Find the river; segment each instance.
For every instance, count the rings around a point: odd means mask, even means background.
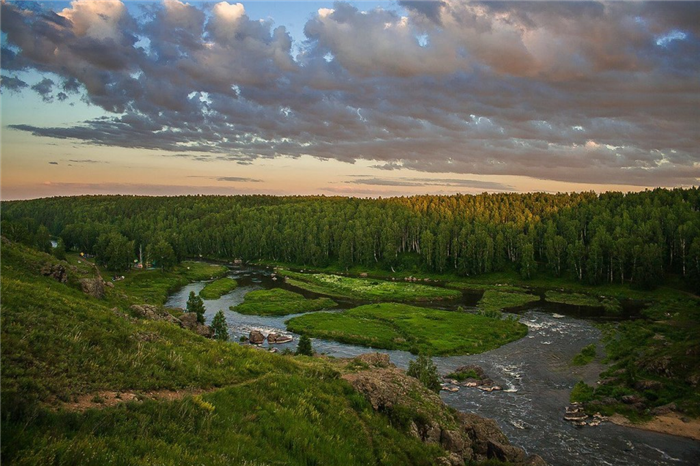
[[[588,320],[578,318],[580,310],[566,306],[535,304],[520,312],[520,320],[530,328],[527,337],[479,355],[433,358],[440,373],[444,374],[464,364],[477,364],[483,367],[487,374],[507,391],[489,392],[463,387],[457,392],[440,392],[444,401],[456,409],[495,419],[512,443],[541,456],[551,465],[571,466],[606,465],[658,465],[697,466],[700,462],[700,442],[683,438],[604,423],[597,427],[576,427],[562,419],[571,388],[579,379],[594,384],[601,367],[595,364],[573,369],[568,363],[584,346],[599,341],[600,331]],[[234,291],[216,300],[204,300],[206,321],[210,322],[218,310],[224,310],[232,340],[237,340],[254,329],[289,334],[286,330],[285,321],[295,316],[269,317],[243,315],[229,310],[229,306],[240,304],[248,291],[281,287],[312,297],[318,296],[289,286],[282,279],[274,280],[269,270],[258,268],[232,269],[230,276],[240,283]],[[336,357],[349,357],[372,351],[368,348],[312,338],[314,350]],[[166,306],[184,308],[190,291],[197,293],[205,286],[206,282],[195,282],[184,287],[169,297]],[[407,352],[378,350],[389,354],[393,363],[405,369],[414,356]],[[432,306],[448,309],[473,306],[478,297],[467,293],[460,303],[437,303]],[[296,348],[297,336],[292,334],[296,338],[293,342],[275,346],[280,350]],[[340,302],[339,309],[346,309],[359,303]]]

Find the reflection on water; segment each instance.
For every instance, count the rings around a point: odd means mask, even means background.
[[[462,365],[475,364],[482,366],[488,375],[506,390],[499,392],[484,392],[476,389],[462,388],[456,393],[442,392],[442,399],[451,407],[495,419],[513,444],[523,447],[529,452],[540,454],[550,465],[700,465],[700,443],[692,440],[617,426],[605,423],[598,427],[579,428],[563,420],[563,413],[572,387],[579,379],[594,384],[600,367],[593,365],[573,369],[568,364],[583,346],[599,341],[600,333],[590,322],[576,318],[582,316],[596,318],[596,314],[586,315],[579,307],[536,303],[531,308],[520,312],[520,319],[530,330],[525,338],[480,355],[433,358],[442,375]],[[230,276],[238,281],[239,288],[217,300],[205,300],[205,317],[209,323],[219,309],[224,310],[233,341],[255,329],[268,333],[272,331],[286,333],[285,321],[294,316],[268,317],[243,315],[229,310],[229,306],[241,304],[246,293],[253,290],[283,287],[313,298],[319,295],[290,287],[281,280],[274,280],[269,270],[257,268],[234,269]],[[313,338],[314,350],[336,357],[350,357],[370,351],[366,348]],[[169,297],[166,306],[184,308],[190,291],[197,293],[204,287],[205,283],[191,283]],[[420,304],[437,308],[454,309],[459,305],[466,307],[474,304],[474,295],[466,295],[463,301]],[[407,352],[379,350],[388,354],[397,366],[405,368],[414,356]],[[274,346],[280,349],[296,349],[296,336],[293,342]],[[354,306],[358,302],[340,302],[340,310]],[[627,312],[634,317],[633,309]]]

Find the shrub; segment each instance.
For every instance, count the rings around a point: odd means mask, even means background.
[[[408,375],[416,378],[429,389],[436,392],[440,391],[441,386],[436,366],[429,355],[419,354],[418,358],[414,361],[410,361],[407,373]]]
[[[300,339],[297,347],[296,354],[299,355],[313,356],[313,349],[312,344],[310,338],[306,335],[301,335]]]

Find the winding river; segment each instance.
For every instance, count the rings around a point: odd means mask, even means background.
[[[562,419],[571,388],[579,379],[594,384],[601,367],[595,364],[573,369],[568,363],[583,347],[600,339],[600,332],[573,307],[535,304],[520,313],[520,320],[530,328],[525,338],[479,355],[433,358],[440,372],[444,374],[464,364],[479,364],[488,375],[506,390],[499,392],[486,392],[461,386],[458,392],[441,392],[442,400],[456,409],[495,419],[513,444],[520,446],[530,453],[538,453],[551,465],[679,465],[697,466],[700,462],[700,442],[683,438],[604,423],[597,427],[576,427]],[[273,317],[247,316],[229,310],[229,306],[241,304],[246,293],[253,290],[283,287],[310,297],[318,296],[286,285],[282,279],[274,280],[269,270],[258,268],[232,269],[230,276],[239,282],[238,288],[216,300],[204,300],[208,323],[219,309],[224,310],[233,341],[255,329],[288,333],[284,322],[294,316]],[[350,357],[370,351],[368,348],[315,339],[313,345],[316,351],[337,357]],[[184,308],[190,291],[197,293],[205,286],[205,282],[195,282],[184,287],[169,297],[166,306]],[[398,367],[406,368],[413,357],[409,352],[380,350],[388,354]],[[479,296],[466,294],[461,303],[438,303],[433,306],[452,310],[459,304],[466,307],[474,305]],[[296,337],[294,342],[275,346],[281,350],[296,347]],[[357,302],[340,302],[340,309],[352,308]]]

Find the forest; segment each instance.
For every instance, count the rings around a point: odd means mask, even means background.
[[[636,193],[496,194],[436,196],[428,195],[380,199],[313,196],[190,196],[168,197],[110,196],[61,197],[2,203],[2,232],[5,237],[49,252],[52,238],[60,240],[53,252],[59,255],[68,250],[94,255],[101,264],[116,272],[131,267],[140,254],[158,267],[167,268],[186,258],[202,257],[211,259],[278,262],[307,267],[359,268],[400,272],[405,271],[462,276],[472,276],[491,272],[514,271],[526,280],[539,274],[572,279],[586,284],[625,283],[648,290],[673,277],[691,290],[700,291],[700,191],[696,188],[682,189],[658,189]]]

